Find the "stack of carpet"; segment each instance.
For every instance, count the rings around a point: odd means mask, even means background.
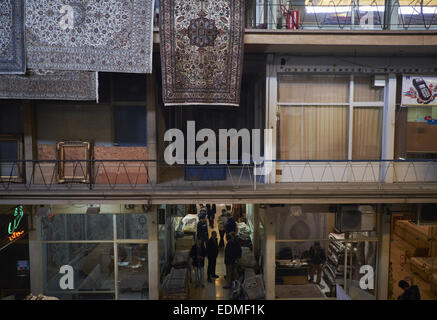
[[[165,277],[162,288],[162,299],[167,300],[184,300],[188,299],[189,295],[189,273],[187,268],[175,269],[177,268],[172,268],[169,274]]]
[[[181,251],[176,251],[172,262],[172,267],[176,269],[187,268],[189,267],[189,250],[179,250]]]

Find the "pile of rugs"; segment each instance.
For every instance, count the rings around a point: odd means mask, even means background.
[[[161,299],[166,300],[187,300],[189,297],[189,293],[190,273],[187,268],[182,268],[178,269],[176,268],[172,268],[169,274],[165,278],[163,282],[162,289],[162,295]]]
[[[255,271],[251,268],[246,268],[244,272],[244,276],[237,280],[233,282],[231,291],[230,300],[261,300],[265,299],[265,288],[263,279],[262,274],[255,274]]]
[[[196,234],[197,230],[197,226],[199,219],[197,215],[191,214],[187,214],[182,220],[183,225],[182,230],[183,233],[188,234]]]
[[[98,72],[143,73],[152,73],[153,35],[155,12],[155,0],[115,0],[93,1],[37,0],[18,1],[12,0],[1,0],[0,8],[0,98],[25,99],[88,100],[98,100]],[[245,6],[243,0],[218,0],[210,1],[178,0],[160,0],[159,27],[161,56],[163,99],[165,105],[223,105],[238,106],[240,102],[240,91],[244,51],[244,14]]]

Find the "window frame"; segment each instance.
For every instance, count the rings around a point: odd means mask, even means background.
[[[14,176],[8,175],[10,176],[2,176],[0,173],[0,182],[9,182],[20,183],[24,182],[23,171],[23,137],[22,135],[14,134],[0,134],[0,141],[13,141],[17,142],[17,160],[11,162],[16,162],[17,163],[18,175]],[[10,163],[10,162],[4,161],[0,158],[0,166],[4,163]]]
[[[276,112],[277,122],[279,123],[278,128],[277,159],[286,160],[292,160],[290,159],[281,159],[280,152],[280,111],[281,107],[297,107],[314,106],[318,106],[322,107],[327,106],[343,106],[348,108],[348,121],[347,125],[348,129],[347,136],[347,159],[342,159],[345,161],[355,160],[360,161],[365,161],[370,159],[353,159],[353,138],[354,108],[380,108],[381,112],[383,113],[385,101],[385,96],[383,93],[382,101],[354,101],[354,91],[355,77],[359,78],[360,75],[335,73],[334,76],[345,76],[349,75],[349,97],[348,102],[325,103],[312,103],[308,102],[304,103],[294,102],[280,102],[279,94],[280,76],[285,75],[299,75],[299,72],[277,72],[278,86],[278,95],[276,103],[277,108]],[[330,75],[325,73],[314,73],[309,76],[317,76]],[[382,143],[383,135],[381,132],[381,149],[382,147]],[[383,116],[381,121],[383,126]],[[376,74],[372,74],[369,76],[373,76]],[[385,85],[383,89],[385,92]],[[382,149],[381,151],[381,158],[382,156]],[[310,161],[309,159],[303,159]],[[329,160],[328,158],[323,160]]]
[[[91,183],[91,177],[92,167],[90,160],[92,160],[92,143],[88,141],[60,141],[56,143],[57,158],[58,162],[58,167],[57,182],[60,183],[72,182],[87,183]],[[69,176],[65,176],[65,147],[82,147],[86,148],[86,159],[81,159],[77,162],[87,161],[85,169],[86,170],[85,175],[81,176],[75,176],[77,175]]]

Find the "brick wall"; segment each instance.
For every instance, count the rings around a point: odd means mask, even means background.
[[[146,184],[148,180],[147,177],[147,163],[138,161],[130,162],[101,162],[98,160],[147,160],[147,147],[124,147],[102,146],[93,146],[93,159],[96,160],[92,173],[95,184]],[[46,163],[42,162],[35,169],[34,184],[55,183],[57,172],[56,164],[52,163]],[[38,144],[38,160],[57,160],[56,145],[50,144]]]

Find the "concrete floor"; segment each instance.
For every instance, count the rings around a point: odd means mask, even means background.
[[[194,281],[191,284],[190,289],[190,300],[228,300],[231,293],[231,289],[222,289],[226,284],[226,280],[223,278],[226,273],[226,268],[224,262],[224,249],[225,248],[221,249],[217,258],[216,267],[216,274],[221,276],[211,283],[207,282],[207,263],[208,265],[207,258],[205,262],[204,273],[204,288],[200,287],[196,287]],[[217,232],[218,239],[220,239],[218,228],[218,222],[217,224],[218,217],[221,213],[221,210],[226,206],[217,204],[216,207],[217,211],[215,217],[214,228],[209,228],[209,221],[208,224],[208,231],[210,236],[213,230]],[[192,279],[194,280],[194,270],[192,274]]]
[[[410,269],[409,263],[404,264],[403,258],[407,249],[412,250],[412,246],[407,243],[400,238],[396,235],[392,233],[390,253],[390,262],[392,262],[393,288],[393,294],[392,299],[395,300],[403,293],[402,289],[398,286],[398,282],[406,277],[412,278],[419,288],[422,300],[437,300],[437,295],[433,294],[430,290],[430,284],[422,279],[420,276],[411,272]]]

